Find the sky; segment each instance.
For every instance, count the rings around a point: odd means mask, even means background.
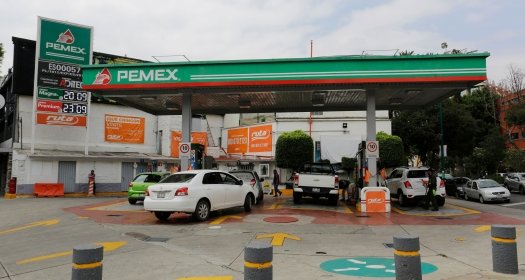
[[[491,52],[487,62],[488,80],[498,83],[507,78],[510,64],[520,69],[525,69],[525,20],[523,16],[525,1],[519,0],[302,0],[138,0],[74,0],[2,0],[0,15],[0,42],[4,47],[4,60],[0,70],[0,75],[5,75],[12,66],[13,54],[12,36],[36,40],[38,16],[92,26],[94,30],[93,51],[153,61],[172,62],[185,60],[184,56],[193,61],[309,57],[311,52],[314,57],[324,56],[372,54],[377,55],[393,55],[398,51],[409,50],[418,54],[439,53],[456,48],[465,51]],[[441,49],[442,42],[447,42],[448,49]]]

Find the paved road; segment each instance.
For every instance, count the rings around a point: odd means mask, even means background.
[[[525,279],[525,236],[521,233],[518,238],[518,248],[520,263],[520,276],[507,276],[491,272],[492,265],[490,235],[487,221],[515,225],[520,233],[525,229],[525,221],[522,210],[450,199],[445,207],[436,213],[415,208],[401,209],[397,207],[391,214],[378,213],[360,214],[351,206],[340,205],[335,207],[313,202],[294,206],[290,197],[267,198],[263,205],[256,206],[252,213],[246,213],[240,208],[216,213],[209,222],[197,223],[182,215],[174,215],[168,223],[159,223],[151,214],[141,210],[141,205],[131,206],[125,203],[125,199],[109,198],[33,198],[9,200],[0,199],[0,279],[71,279],[71,249],[78,244],[103,242],[108,250],[104,256],[104,279],[181,279],[187,277],[202,277],[196,279],[213,279],[219,276],[243,279],[243,247],[253,240],[274,241],[274,279],[378,279],[349,275],[353,270],[366,273],[366,269],[383,269],[385,273],[392,273],[389,261],[393,258],[393,249],[388,247],[394,235],[414,235],[420,237],[422,261],[438,269],[425,275],[423,279]],[[277,223],[264,221],[273,217],[285,217],[297,219],[291,223]],[[336,262],[349,266],[348,270],[330,271],[327,264]]]

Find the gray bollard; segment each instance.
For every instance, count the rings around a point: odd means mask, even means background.
[[[273,269],[272,265],[273,253],[273,249],[272,245],[266,242],[262,241],[254,241],[249,244],[245,246],[244,255],[245,262],[244,269],[244,280],[271,280],[273,277]]]
[[[73,255],[72,280],[102,280],[102,268],[103,250],[103,246],[94,244],[88,244],[86,245],[75,246],[73,249]]]
[[[508,274],[519,274],[518,263],[517,250],[516,235],[516,231],[515,227],[510,226],[498,225],[492,225],[491,228],[492,250],[493,267],[493,271],[496,272]]]
[[[396,280],[422,280],[421,261],[419,250],[420,250],[419,237],[405,236],[396,236],[393,238],[394,244],[394,248],[395,270]]]

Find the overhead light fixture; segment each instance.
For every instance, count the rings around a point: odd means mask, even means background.
[[[172,101],[168,101],[165,103],[165,107],[167,110],[174,111],[180,110],[180,105],[177,103]]]
[[[239,100],[239,108],[243,109],[247,109],[251,108],[251,101],[249,100]]]
[[[323,107],[325,104],[325,100],[327,93],[326,91],[314,91],[312,94],[312,106],[317,107]]]
[[[155,100],[158,98],[155,96],[141,96],[140,98],[143,100]]]

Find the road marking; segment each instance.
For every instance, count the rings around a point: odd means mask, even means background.
[[[366,261],[361,261],[353,259],[347,259],[348,261],[356,264],[366,264]]]
[[[241,219],[243,218],[239,216],[227,215],[218,218],[211,222],[210,221],[210,225],[216,225],[220,224],[226,220],[231,218],[234,219]]]
[[[233,280],[233,277],[231,276],[200,276],[198,277],[190,277],[178,278],[175,280]]]
[[[273,210],[282,208],[282,207],[279,202],[272,204],[271,206],[266,209],[270,210]]]
[[[59,252],[41,256],[26,259],[22,260],[16,262],[17,265],[21,265],[36,262],[42,261],[55,258],[71,255],[74,252],[71,250],[69,251]],[[127,242],[125,241],[121,241],[117,242],[101,242],[95,243],[101,245],[104,247],[104,252],[108,252],[113,251],[127,244]]]
[[[359,268],[350,267],[348,268],[335,269],[333,270],[339,272],[344,271],[353,271],[361,269]]]
[[[481,225],[483,226],[479,226],[474,229],[474,231],[479,233],[488,231],[492,228],[491,227],[490,225]]]
[[[269,234],[265,234],[257,235],[255,239],[272,238],[271,245],[274,246],[283,246],[283,244],[286,238],[288,238],[294,240],[301,240],[301,238],[290,234],[278,232],[278,233]]]
[[[521,205],[525,204],[525,202],[520,202],[518,203],[502,204],[501,206],[507,207]]]
[[[28,224],[27,225],[11,229],[2,231],[0,231],[0,235],[7,234],[23,230],[35,227],[42,226],[49,226],[54,225],[59,223],[61,221],[58,219],[55,219],[51,220],[47,220],[35,222]]]
[[[455,205],[448,204],[447,207],[454,208],[456,209],[465,211],[465,213],[443,213],[442,210],[432,213],[416,213],[412,214],[408,211],[401,210],[396,207],[392,207],[392,211],[394,211],[401,214],[414,216],[427,217],[442,217],[459,216],[475,214],[480,214],[481,212],[471,209],[462,207]]]
[[[349,207],[348,205],[344,204],[343,205],[345,209],[345,211],[343,212],[348,213],[353,213],[353,212]]]

